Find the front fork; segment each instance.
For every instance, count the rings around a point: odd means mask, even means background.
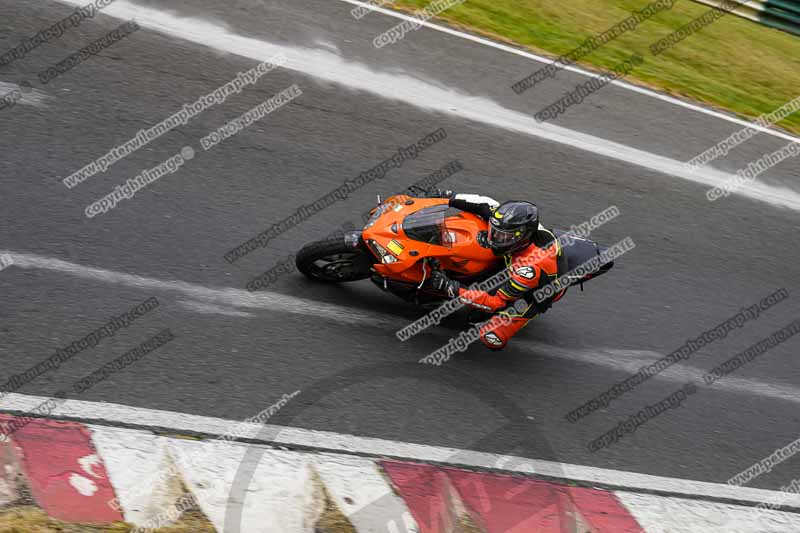
[[[362,231],[349,231],[345,232],[343,237],[345,245],[349,248],[358,249],[360,248],[366,251],[372,255],[365,243],[364,243],[362,235]]]

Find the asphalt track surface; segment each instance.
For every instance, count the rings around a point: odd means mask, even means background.
[[[147,298],[158,297],[160,308],[16,392],[50,396],[169,326],[177,339],[75,398],[233,419],[246,419],[290,392],[371,364],[382,369],[314,401],[290,422],[298,427],[544,459],[679,478],[722,482],[800,436],[800,375],[796,362],[800,341],[793,338],[607,448],[592,454],[586,444],[635,412],[668,396],[682,385],[800,316],[798,249],[799,212],[738,195],[709,204],[704,185],[584,149],[463,117],[456,108],[472,96],[530,116],[586,78],[568,71],[519,97],[508,87],[543,64],[426,28],[393,45],[376,50],[371,39],[400,21],[375,12],[356,22],[346,2],[313,0],[238,2],[143,2],[137,5],[193,21],[200,37],[191,42],[145,27],[44,86],[36,74],[123,23],[103,13],[0,70],[3,87],[29,80],[34,90],[0,116],[0,249],[20,262],[0,272],[0,347],[5,381]],[[615,204],[622,215],[592,235],[608,245],[630,236],[638,246],[617,262],[613,272],[575,291],[544,316],[536,319],[499,355],[475,345],[443,366],[391,374],[391,364],[413,364],[457,334],[462,323],[456,319],[402,344],[393,333],[423,313],[363,282],[346,286],[320,286],[295,273],[283,276],[253,301],[243,296],[246,283],[307,243],[353,221],[380,195],[398,191],[456,158],[466,168],[442,184],[459,191],[489,194],[499,199],[530,198],[540,205],[546,225],[568,228]],[[258,41],[282,45],[323,60],[335,58],[397,82],[369,91],[283,67],[70,191],[59,180],[258,62],[199,42],[215,31],[207,23]],[[740,128],[733,123],[611,85],[557,119],[556,125],[683,162]],[[792,296],[734,332],[575,424],[563,416],[628,375],[781,287]],[[447,130],[447,139],[232,265],[222,254],[439,127]],[[0,0],[0,50],[71,14],[73,7],[57,2]],[[99,217],[85,218],[84,208],[145,168],[159,164],[188,145],[198,153],[192,161]],[[211,150],[203,153],[198,139],[295,82],[304,95]],[[454,371],[471,377],[471,386],[501,392],[528,416],[535,432],[522,425],[498,439],[482,439],[503,422],[477,391],[451,384]],[[787,142],[763,133],[712,166],[730,173]],[[410,80],[453,92],[453,113],[430,107],[420,92],[417,105],[390,96]],[[800,162],[791,158],[772,169],[760,180],[800,193]],[[750,485],[776,489],[797,476],[800,458],[794,457]]]

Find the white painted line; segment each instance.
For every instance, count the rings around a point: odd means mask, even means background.
[[[378,312],[365,312],[341,305],[324,303],[269,291],[252,292],[231,288],[214,288],[178,281],[166,281],[86,266],[37,255],[0,250],[0,255],[10,255],[18,268],[49,270],[99,282],[124,285],[142,290],[178,293],[192,298],[187,302],[178,302],[184,307],[195,312],[207,313],[214,312],[228,316],[250,318],[256,315],[238,309],[255,309],[321,318],[341,323],[396,329],[398,317]],[[641,367],[663,358],[663,354],[642,350],[637,351],[598,347],[590,351],[564,348],[549,344],[521,339],[517,347],[544,357],[553,357],[612,368],[634,374]],[[789,385],[775,384],[737,376],[729,376],[714,386],[714,390],[725,390],[740,394],[755,395],[783,401],[800,402],[800,388]],[[676,365],[660,373],[655,379],[684,383],[691,379],[701,379],[704,370],[684,365]],[[425,332],[429,336],[449,338],[453,332],[442,328]]]
[[[343,323],[389,327],[397,324],[397,318],[375,312],[366,312],[333,304],[329,304],[278,293],[265,291],[253,292],[231,288],[211,288],[180,281],[167,281],[80,265],[52,258],[31,254],[8,252],[12,257],[16,267],[26,269],[42,269],[100,282],[124,285],[143,290],[155,290],[180,294],[211,304],[254,309],[259,309],[290,314],[311,315]]]
[[[27,87],[22,87],[18,84],[0,81],[0,102],[4,96],[8,95],[14,91],[19,91],[21,95],[20,99],[15,101],[15,104],[28,105],[39,108],[47,108],[47,100],[51,98],[48,94],[40,90]],[[0,111],[8,111],[8,106]]]
[[[363,7],[396,18],[415,22],[425,27],[509,53],[547,64],[556,64],[555,60],[478,36],[466,33],[428,21],[423,21],[406,14],[356,0],[340,0],[346,3]],[[800,138],[776,129],[772,129],[717,111],[694,104],[680,99],[619,80],[613,80],[611,84],[660,100],[707,115],[740,125],[749,127],[773,136],[800,143]],[[598,73],[572,66],[563,66],[564,70],[584,75],[588,77],[596,77]],[[509,88],[515,80],[508,84]]]
[[[589,364],[600,365],[622,371],[629,374],[636,374],[641,367],[649,365],[663,358],[666,354],[642,350],[623,350],[601,347],[591,350],[582,350],[571,348],[565,348],[545,343],[524,340],[518,345],[536,357],[553,357],[558,359],[571,360]],[[786,384],[770,383],[755,379],[733,375],[729,375],[709,388],[709,393],[719,390],[740,394],[758,396],[776,400],[796,403],[800,403],[800,388]],[[709,370],[680,363],[667,368],[651,379],[661,380],[683,384],[689,381],[696,381],[702,383],[702,378]],[[575,399],[575,407],[582,404],[583,400]],[[608,386],[614,385],[608,382]]]
[[[341,434],[331,432],[278,426],[265,425],[275,436],[268,442],[279,445],[377,457],[388,457],[412,461],[433,462],[484,469],[492,469],[515,473],[529,473],[554,478],[599,484],[634,491],[656,491],[675,495],[722,499],[746,503],[769,503],[779,496],[786,506],[800,508],[800,494],[790,494],[761,489],[665,477],[504,455]],[[98,423],[133,425],[145,428],[161,428],[176,432],[198,433],[210,435],[223,435],[235,422],[223,419],[166,411],[131,407],[112,403],[65,400],[50,416],[87,420]],[[28,413],[49,398],[11,393],[0,402],[0,410]],[[522,465],[522,468],[501,468],[504,464]],[[251,431],[256,431],[259,427],[252,425]]]
[[[247,312],[239,311],[232,307],[210,304],[193,300],[179,300],[177,304],[186,309],[201,314],[214,314],[242,318],[250,318],[255,317],[255,315]]]
[[[647,533],[703,533],[714,532],[737,533],[788,533],[800,531],[800,514],[768,510],[759,513],[756,509],[718,503],[632,493],[621,491],[615,491],[615,495],[623,504]]]
[[[172,14],[132,4],[124,0],[117,0],[104,10],[104,14],[127,20],[135,19],[140,26],[218,50],[263,61],[281,53],[289,59],[284,68],[357,90],[362,90],[433,112],[442,113],[539,138],[628,163],[697,183],[707,188],[720,187],[736,177],[731,174],[706,167],[690,172],[682,162],[556,125],[536,122],[532,116],[508,109],[487,98],[473,96],[410,76],[394,72],[379,71],[365,64],[346,60],[334,52],[321,48],[302,48],[272,43],[235,34],[218,25],[195,19],[181,18]],[[759,182],[752,182],[740,188],[734,193],[775,205],[800,211],[800,194],[785,187],[772,186]],[[59,0],[70,5],[78,5],[85,0]]]

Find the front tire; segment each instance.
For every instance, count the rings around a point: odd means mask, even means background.
[[[299,271],[308,277],[317,281],[332,283],[350,282],[370,278],[373,258],[367,251],[360,247],[354,247],[345,243],[341,236],[311,243],[303,247],[296,255],[296,265]]]

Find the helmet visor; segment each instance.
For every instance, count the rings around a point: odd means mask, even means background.
[[[506,248],[504,247],[509,247],[515,244],[524,238],[523,231],[520,229],[510,231],[498,229],[490,225],[488,232],[488,243],[492,246]]]

